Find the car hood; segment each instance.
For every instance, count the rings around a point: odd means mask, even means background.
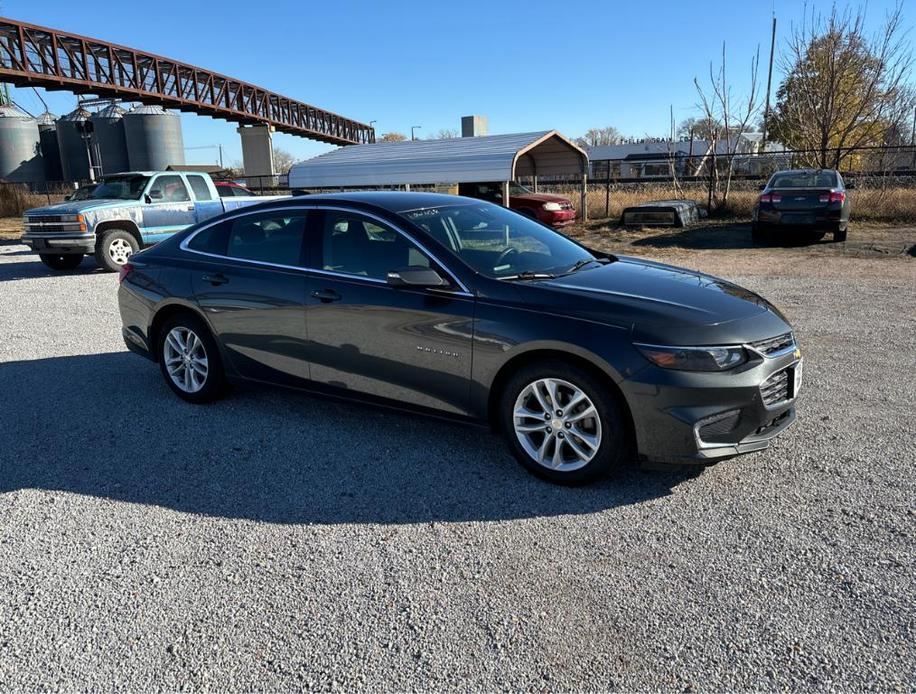
[[[540,303],[545,310],[558,311],[586,319],[631,328],[635,340],[667,344],[690,344],[739,343],[772,337],[792,329],[783,315],[765,299],[743,287],[709,275],[660,263],[625,257],[601,267],[581,270],[573,274],[527,285],[525,301]]]
[[[128,206],[140,203],[137,201],[125,200],[117,199],[90,199],[92,200],[70,201],[66,201],[42,207],[26,210],[25,215],[47,215],[76,214],[116,206]]]

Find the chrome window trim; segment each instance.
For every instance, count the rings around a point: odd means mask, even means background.
[[[319,205],[298,205],[243,211],[230,217],[206,222],[179,243],[179,249],[187,252],[219,259],[246,263],[259,266],[310,272],[367,282],[387,285],[387,281],[348,273],[343,273],[305,266],[292,266],[264,261],[252,260],[199,251],[188,247],[189,243],[201,232],[213,226],[240,217],[268,212],[283,211],[333,210],[363,215],[379,222],[392,229],[414,244],[447,273],[454,283],[459,287],[461,291],[435,290],[451,296],[474,296],[467,288],[439,258],[407,232],[378,216],[366,211],[346,207]]]

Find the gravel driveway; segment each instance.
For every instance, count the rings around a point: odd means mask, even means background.
[[[95,272],[87,261],[77,273],[52,275],[19,245],[0,245],[0,395],[5,414],[0,440],[0,690],[196,689],[545,690],[913,690],[916,685],[916,426],[916,260],[875,260],[869,273],[828,272],[831,259],[819,258],[817,277],[807,276],[804,261],[782,276],[741,273],[740,251],[705,253],[694,264],[757,289],[785,309],[798,332],[807,363],[798,423],[767,450],[699,471],[629,471],[614,480],[584,489],[554,488],[524,473],[493,435],[468,427],[275,390],[236,390],[232,398],[208,407],[189,406],[170,395],[155,366],[126,352],[120,339],[114,276]]]

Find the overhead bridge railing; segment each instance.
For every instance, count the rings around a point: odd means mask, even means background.
[[[374,128],[367,125],[214,72],[159,56],[98,40],[0,17],[0,80],[22,87],[40,87],[50,90],[64,90],[159,105],[251,125],[272,125],[279,131],[339,145],[375,142]]]

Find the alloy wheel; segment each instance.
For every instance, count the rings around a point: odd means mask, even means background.
[[[173,382],[178,388],[187,393],[195,393],[201,390],[205,385],[209,369],[209,364],[203,341],[189,328],[182,326],[175,326],[167,335],[163,345],[163,358],[168,373]]]
[[[592,460],[600,448],[602,435],[601,422],[596,407],[589,397],[577,386],[565,380],[553,378],[545,378],[534,381],[523,388],[516,399],[513,415],[514,431],[519,442],[528,455],[536,462],[549,470],[568,472],[582,468]]]

